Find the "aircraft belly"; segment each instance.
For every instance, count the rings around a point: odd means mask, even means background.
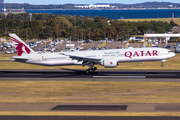
[[[48,66],[57,66],[70,65],[78,65],[82,63],[80,63],[75,61],[65,60],[63,61],[41,61],[37,62],[39,61],[33,61],[35,62],[32,61],[28,63],[34,64]]]

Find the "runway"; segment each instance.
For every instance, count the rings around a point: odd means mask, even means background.
[[[0,111],[37,111],[35,112],[42,111],[53,111],[58,112],[65,111],[69,111],[73,112],[74,111],[78,112],[91,111],[99,112],[99,111],[120,112],[180,112],[180,104],[115,104],[107,105],[103,104],[93,105],[77,104],[79,105],[72,104],[70,105],[66,104],[50,103],[0,103]],[[151,116],[139,117],[135,116],[133,117],[113,116],[0,116],[0,119],[3,120],[33,120],[41,120],[39,119],[48,120],[111,120],[138,120],[179,120],[180,118],[180,117],[155,117]]]
[[[180,118],[178,117],[127,117],[111,116],[104,116],[106,117],[102,116],[0,116],[0,119],[3,120],[179,120]]]
[[[176,82],[180,82],[180,71],[170,70],[160,70],[162,71],[154,70],[97,70],[96,72],[87,74],[84,70],[0,70],[0,80],[19,80],[26,81],[24,80],[39,81],[50,81],[48,80],[54,81],[52,80],[59,81],[96,81],[94,80],[99,81],[156,81],[169,82],[167,81]]]
[[[165,104],[167,103],[161,103],[155,104],[157,103],[143,104],[69,104],[51,103],[0,103],[0,111],[57,111],[81,111],[79,112],[86,111],[109,111],[128,112],[180,112],[180,104],[178,103],[172,104],[174,103]]]

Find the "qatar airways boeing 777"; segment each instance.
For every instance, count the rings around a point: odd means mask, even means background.
[[[75,65],[81,65],[83,66],[88,65],[90,68],[86,71],[89,72],[93,72],[98,68],[94,67],[95,64],[99,64],[105,67],[106,68],[112,68],[117,67],[118,64],[122,62],[130,62],[151,61],[162,61],[161,67],[164,67],[163,62],[172,57],[176,55],[174,53],[168,49],[152,47],[153,48],[147,47],[149,48],[143,48],[123,49],[114,49],[102,50],[86,51],[66,52],[43,53],[37,53],[35,52],[25,43],[15,34],[9,34],[9,35],[11,39],[15,44],[16,49],[19,56],[14,56],[10,59],[14,61],[27,63],[40,65],[51,66]]]

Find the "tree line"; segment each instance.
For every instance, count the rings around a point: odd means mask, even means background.
[[[145,33],[165,33],[171,31],[172,27],[176,25],[177,24],[172,21],[170,23],[161,21],[152,21],[132,22],[128,22],[121,20],[109,19],[111,18],[97,16],[93,17],[89,16],[85,16],[54,15],[50,14],[52,15],[41,13],[43,14],[38,14],[32,13],[32,17],[30,22],[30,18],[29,13],[19,14],[15,14],[9,13],[8,15],[0,14],[0,34],[3,36],[7,35],[7,37],[9,33],[15,33],[23,39],[46,39],[52,37],[53,39],[58,38],[68,38],[73,40],[88,39],[99,40],[107,38],[112,39],[120,39],[118,40],[127,39],[133,35],[142,35]]]

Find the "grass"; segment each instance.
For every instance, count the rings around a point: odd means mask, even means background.
[[[9,59],[13,56],[17,56],[17,54],[12,54],[14,55],[10,54],[0,54],[0,60],[11,60]]]
[[[170,23],[169,22],[173,19],[171,18],[153,18],[155,19],[149,18],[151,19],[122,19],[125,21],[136,22],[141,21],[139,22],[144,21],[162,21]],[[180,24],[180,18],[175,18],[174,21],[175,23]]]
[[[3,103],[180,103],[180,82],[113,82],[85,81],[0,81],[0,93],[1,97],[0,102]]]
[[[63,111],[57,112],[43,112],[39,111],[41,112],[33,111],[34,112],[26,111],[0,111],[0,115],[7,116],[11,115],[16,116],[158,116],[156,117],[161,116],[167,116],[165,117],[175,116],[179,117],[180,115],[180,113],[178,112],[96,112],[98,111],[92,112],[73,112],[69,111],[67,112]]]
[[[180,54],[176,54],[176,56],[167,60],[164,64],[164,65],[163,69],[160,65],[161,65],[161,61],[143,62],[135,62],[121,63],[115,68],[107,69],[109,70],[117,69],[118,70],[150,70],[180,70]],[[82,67],[81,65],[61,66],[53,66],[49,67],[47,66],[33,65],[24,63],[14,62],[0,62],[0,69],[58,69],[64,69],[62,68],[69,69],[83,69],[85,70],[89,67],[88,66]],[[9,58],[13,55],[7,55],[5,54],[0,57],[0,60],[4,58]],[[94,65],[99,69],[106,69],[108,68],[103,68],[105,67],[98,65]]]

